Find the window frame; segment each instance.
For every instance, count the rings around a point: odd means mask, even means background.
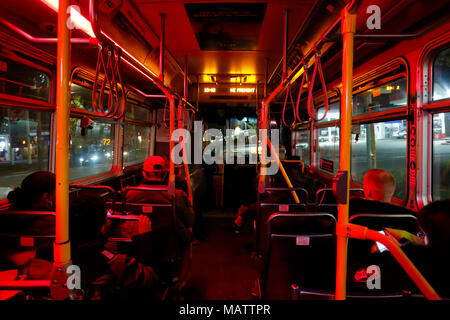
[[[291,131],[291,142],[292,140],[292,133],[300,131],[304,131],[308,132],[309,136],[309,140],[308,142],[310,151],[308,155],[309,164],[306,164],[304,160],[300,159],[303,163],[305,167],[305,169],[309,169],[313,167],[312,164],[312,158],[311,153],[313,148],[311,143],[313,139],[312,140],[311,131],[311,127],[310,125],[306,125],[306,126],[297,127],[296,129]],[[291,149],[295,149],[295,146],[294,148]]]
[[[49,81],[49,95],[47,101],[23,97],[18,96],[4,93],[0,93],[0,104],[5,104],[9,106],[13,106],[17,108],[22,108],[30,110],[41,110],[44,108],[53,111],[56,109],[55,101],[54,100],[55,92],[54,85],[55,87],[54,75],[50,69],[41,65],[32,62],[26,59],[10,53],[10,54],[2,52],[0,55],[0,58],[4,58],[26,66],[44,73],[48,77]]]
[[[8,94],[4,93],[0,93],[0,106],[5,108],[26,110],[40,112],[45,112],[50,114],[50,132],[48,162],[48,171],[54,172],[55,166],[55,144],[56,140],[55,135],[56,125],[55,109],[56,111],[55,98],[55,75],[50,69],[52,66],[50,62],[53,59],[37,59],[29,55],[23,48],[27,48],[32,52],[41,51],[23,42],[23,47],[16,47],[10,44],[1,42],[1,46],[5,45],[1,53],[1,57],[20,63],[28,67],[41,71],[47,75],[49,79],[49,96],[47,101],[28,98]],[[0,200],[0,208],[8,207],[9,203],[7,199]],[[39,60],[42,64],[38,64],[26,59],[27,58]],[[20,57],[13,53],[14,50],[24,55],[24,57]],[[53,57],[45,53],[46,57],[52,58]]]
[[[416,115],[418,127],[417,134],[423,138],[417,151],[416,186],[416,200],[420,208],[433,201],[433,115],[437,113],[450,112],[450,98],[436,100],[432,100],[433,75],[433,70],[434,62],[438,54],[450,47],[449,32],[429,41],[423,48],[419,56],[417,82],[417,110]]]
[[[154,120],[156,109],[146,102],[146,98],[135,92],[129,89],[126,96],[124,119],[122,129],[122,154],[125,147],[126,142],[125,137],[125,126],[127,123],[130,124],[150,128],[150,133],[147,158],[152,152],[152,147],[155,141],[151,141],[152,137],[156,137],[156,131],[153,135],[151,130],[155,130],[156,126]],[[132,102],[140,107],[147,109],[151,114],[152,120],[145,121],[141,120],[134,119],[130,119],[126,117],[126,108],[131,99],[138,103]],[[127,171],[131,171],[136,170],[142,167],[143,162],[138,163],[130,165],[126,165],[122,155],[121,154],[122,161],[121,166],[123,170]]]
[[[118,176],[120,175],[121,171],[122,156],[119,151],[123,149],[123,141],[120,136],[122,132],[121,127],[123,127],[124,122],[118,120],[114,121],[109,118],[103,117],[92,111],[70,107],[70,118],[82,118],[83,116],[87,116],[95,121],[97,120],[103,123],[110,123],[113,127],[113,132],[112,136],[114,137],[113,151],[114,153],[112,167],[110,171],[90,176],[69,182],[72,184],[89,184],[98,183],[106,179]],[[79,77],[86,80],[86,81],[93,82],[94,76],[93,74],[79,66],[75,66],[72,70],[70,78],[69,87],[73,83],[91,90],[93,89],[91,87],[87,87],[78,81],[74,81],[75,74],[79,74]],[[99,76],[99,81],[103,80]]]

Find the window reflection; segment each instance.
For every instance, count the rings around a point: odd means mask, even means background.
[[[306,165],[304,166],[309,166],[310,164],[310,133],[309,129],[303,129],[305,130],[301,130],[292,132],[292,140],[293,150],[292,155],[294,156],[298,156],[301,161]]]
[[[327,127],[323,128],[318,128],[318,144],[319,164],[319,168],[324,171],[331,173],[337,173],[339,166],[339,144],[340,132],[339,127]]]
[[[128,166],[144,162],[146,158],[149,154],[150,140],[150,132],[151,128],[137,125],[129,123],[126,123],[124,129],[124,143],[123,160],[124,166]]]
[[[71,138],[70,145],[70,180],[75,180],[102,173],[108,172],[112,169],[113,161],[114,140],[113,131],[113,125],[96,121],[92,129],[88,129],[85,136],[81,136],[80,119],[76,118],[70,118],[70,134]]]
[[[328,121],[337,120],[340,118],[340,101],[339,101],[329,104],[329,109],[324,119],[322,119],[319,123]],[[321,119],[324,115],[325,109],[324,105],[323,107],[318,108],[318,114],[317,119]]]
[[[50,121],[51,117],[50,113],[8,108],[0,107],[0,199],[5,199],[9,191],[14,187],[20,185],[22,180],[29,174],[36,171],[44,170],[48,170],[49,145],[50,137]]]
[[[449,49],[444,50],[437,55],[433,65],[433,86],[432,84],[433,92],[433,100],[438,100],[443,99],[450,98],[450,47]]]
[[[396,120],[393,121],[356,125],[352,127],[351,176],[353,181],[362,184],[365,173],[369,170],[375,168],[383,169],[392,173],[396,181],[396,190],[394,196],[403,200],[406,196],[407,152],[407,120]]]
[[[14,61],[0,57],[0,92],[6,94],[43,101],[49,101],[49,94],[50,80],[48,75],[43,72]]]
[[[433,114],[433,130],[432,128],[433,136],[433,161],[432,174],[433,172],[432,181],[433,182],[432,191],[434,200],[445,199],[450,198],[450,112]]]
[[[353,115],[358,115],[388,110],[395,108],[407,106],[407,82],[406,78],[401,78],[368,90],[353,96]]]

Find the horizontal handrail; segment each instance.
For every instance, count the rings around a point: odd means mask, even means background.
[[[0,280],[0,290],[13,290],[34,289],[39,289],[50,288],[51,284],[51,280]]]
[[[424,295],[427,299],[434,300],[441,300],[440,296],[435,291],[424,277],[412,262],[397,244],[390,238],[378,232],[365,227],[349,223],[347,224],[336,224],[336,235],[351,238],[363,240],[371,240],[382,243],[389,251]]]

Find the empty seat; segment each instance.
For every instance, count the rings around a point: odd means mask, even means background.
[[[306,286],[321,289],[332,289],[334,285],[336,260],[335,255],[336,248],[335,227],[336,221],[334,217],[327,213],[275,213],[267,221],[268,234],[266,239],[267,249],[264,258],[264,267],[261,273],[261,294],[263,299],[290,299],[290,284],[295,283],[301,283]]]
[[[273,213],[280,212],[303,212],[307,210],[307,205],[308,193],[306,189],[302,188],[266,188],[265,190],[272,193],[273,196],[268,196],[265,200],[260,200],[255,221],[255,246],[256,252],[260,253],[264,252],[266,243],[265,240],[267,236],[267,220]],[[292,190],[296,192],[299,199],[300,203],[295,203],[292,193]]]

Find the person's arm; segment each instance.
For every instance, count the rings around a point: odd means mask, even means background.
[[[425,245],[424,239],[423,239],[404,230],[389,228],[385,228],[384,230],[388,232],[390,236],[399,241],[402,239],[405,239],[412,244],[417,245]]]
[[[194,225],[195,219],[195,215],[193,210],[186,196],[183,192],[177,192],[175,198],[175,208],[177,217],[180,219],[182,224],[187,228],[192,228]]]

